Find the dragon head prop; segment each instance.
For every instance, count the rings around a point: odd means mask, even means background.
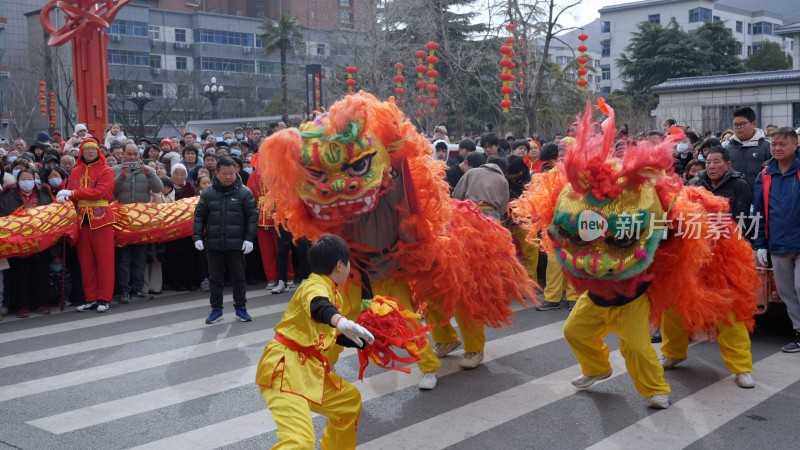
[[[667,205],[663,205],[656,188],[660,179],[672,179],[673,153],[674,144],[683,138],[683,132],[676,128],[662,143],[654,146],[647,142],[628,148],[620,159],[613,156],[616,131],[613,110],[600,98],[599,109],[609,117],[601,123],[602,133],[596,133],[590,103],[578,122],[576,140],[569,145],[561,169],[567,182],[557,199],[552,223],[547,231],[559,262],[575,277],[601,281],[615,282],[637,278],[650,266],[659,243],[665,238],[666,229],[653,226],[663,222]]]

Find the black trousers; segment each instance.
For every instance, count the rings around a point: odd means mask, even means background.
[[[226,267],[230,276],[233,290],[234,307],[245,306],[246,300],[245,261],[243,252],[239,250],[222,251],[206,249],[207,256],[210,288],[210,301],[212,308],[223,309],[223,295]]]
[[[10,280],[12,305],[18,308],[35,309],[39,307],[48,305],[49,295],[49,267],[50,259],[48,249],[24,258],[10,258],[9,262],[11,267],[6,282]]]
[[[301,280],[309,277],[308,251],[309,245],[307,238],[301,238],[294,244],[292,234],[280,226],[277,241],[278,239],[278,253],[277,257],[278,273],[279,279],[283,281],[288,281],[288,268],[290,254],[294,249],[294,254],[297,255],[297,263],[295,266],[295,276]]]

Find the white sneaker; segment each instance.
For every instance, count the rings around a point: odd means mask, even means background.
[[[109,311],[110,309],[110,302],[101,301],[97,301],[97,312],[100,313],[104,313]]]
[[[664,355],[662,355],[659,359],[659,361],[662,366],[665,370],[669,370],[673,368],[677,365],[685,360],[686,359],[676,359],[668,357]]]
[[[600,381],[609,378],[612,374],[614,370],[610,369],[606,373],[598,376],[589,376],[583,375],[576,378],[571,381],[574,386],[580,389],[584,389],[589,387],[593,385],[596,381]]]
[[[283,280],[279,280],[276,285],[271,291],[272,294],[279,294],[285,292],[287,289],[286,285]]]
[[[754,380],[751,373],[746,372],[744,373],[736,374],[735,379],[737,385],[741,388],[749,389],[750,388],[754,388],[755,384]]]
[[[667,409],[669,405],[669,400],[667,394],[658,394],[650,397],[648,407],[654,409]]]
[[[484,357],[484,351],[478,352],[465,352],[459,365],[461,368],[468,369],[473,369],[477,367],[483,361]]]
[[[442,358],[446,356],[451,352],[461,346],[462,342],[457,339],[450,342],[444,343],[433,343],[433,349],[435,354],[438,358]]]
[[[99,307],[98,302],[91,302],[79,306],[75,309],[79,312],[84,312],[93,310]]]
[[[287,289],[293,289],[295,286],[294,280],[288,280],[288,282],[286,284]]]
[[[277,285],[277,281],[273,280],[270,281],[269,280],[266,286],[267,289],[271,289]]]
[[[435,388],[437,384],[437,376],[435,372],[429,372],[425,373],[422,373],[419,384],[419,390],[431,390]]]

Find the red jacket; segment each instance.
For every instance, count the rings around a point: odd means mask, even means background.
[[[102,152],[98,152],[98,159],[87,165],[83,159],[82,149],[77,159],[77,163],[70,175],[66,188],[72,191],[71,199],[75,202],[78,215],[78,227],[87,219],[91,229],[97,229],[115,223],[115,216],[110,204],[113,199],[114,183],[114,170],[106,165],[106,161]]]

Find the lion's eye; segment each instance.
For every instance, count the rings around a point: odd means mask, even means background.
[[[316,178],[321,182],[326,182],[328,177],[327,178],[327,174],[323,171],[308,169],[312,176]]]
[[[348,165],[347,170],[348,174],[352,177],[359,177],[363,176],[369,172],[373,155],[370,155],[359,160],[353,163]]]

